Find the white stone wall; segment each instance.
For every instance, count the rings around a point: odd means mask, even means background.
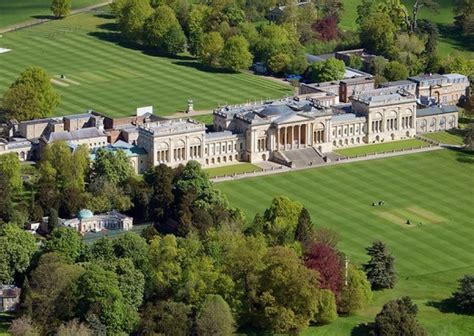
[[[416,131],[421,134],[426,133],[441,131],[452,129],[458,127],[458,113],[446,113],[446,114],[427,116],[417,118],[416,122],[417,126]]]

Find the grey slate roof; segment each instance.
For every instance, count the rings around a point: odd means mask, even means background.
[[[417,109],[416,113],[417,117],[420,117],[434,115],[457,112],[458,108],[456,106],[450,105],[443,105],[441,106],[433,106],[425,108],[419,109]]]
[[[50,143],[56,141],[72,141],[77,140],[94,138],[99,137],[106,136],[104,132],[94,127],[85,128],[69,132],[67,131],[53,132],[46,136],[44,138],[47,143]]]

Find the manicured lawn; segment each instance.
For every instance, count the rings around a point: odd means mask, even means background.
[[[248,163],[241,163],[239,164],[226,166],[214,168],[205,169],[205,170],[209,175],[210,177],[214,177],[234,174],[238,174],[262,170],[263,169],[255,165]]]
[[[469,44],[468,40],[450,32],[449,26],[453,23],[454,17],[452,0],[437,0],[437,2],[440,6],[438,12],[432,12],[422,7],[419,11],[419,19],[427,19],[440,25],[441,35],[439,40],[438,49],[439,54],[443,56],[455,53],[460,54],[466,57],[474,57],[473,46]],[[342,29],[355,30],[359,27],[356,25],[357,12],[357,7],[361,2],[361,0],[344,0],[344,13],[341,19],[340,25]],[[411,13],[415,0],[402,0],[402,1]]]
[[[82,113],[89,108],[111,116],[133,115],[138,107],[154,105],[155,114],[166,115],[186,109],[188,99],[194,100],[196,110],[211,109],[225,103],[232,104],[242,103],[250,100],[282,97],[291,92],[291,88],[247,73],[229,73],[206,69],[201,66],[193,59],[185,56],[177,58],[160,57],[129,46],[120,45],[120,34],[114,30],[114,19],[106,15],[95,15],[91,13],[83,13],[60,20],[5,34],[0,40],[0,46],[13,50],[0,55],[0,96],[28,65],[37,65],[46,69],[54,79],[54,85],[60,94],[62,102],[55,114],[60,115]],[[60,74],[65,74],[65,79],[58,78]]]
[[[456,145],[463,145],[464,143],[464,139],[460,132],[442,131],[443,132],[438,132],[423,134],[422,136],[439,142],[443,144]]]
[[[250,219],[258,212],[262,213],[276,195],[284,195],[301,202],[310,212],[315,225],[329,227],[340,234],[339,249],[346,253],[352,262],[357,264],[364,263],[367,259],[364,248],[377,238],[386,243],[395,256],[398,281],[395,289],[376,293],[371,305],[353,317],[340,318],[334,323],[327,326],[310,328],[302,335],[365,335],[353,329],[361,322],[372,321],[384,303],[391,299],[406,295],[411,296],[419,306],[419,320],[427,329],[430,335],[442,336],[447,335],[465,336],[474,335],[474,317],[441,312],[436,306],[444,299],[450,296],[457,286],[456,280],[464,274],[474,274],[474,250],[472,246],[474,235],[474,199],[471,194],[474,183],[474,156],[455,151],[441,150],[377,160],[353,163],[222,183],[217,185],[227,196],[231,204],[244,210]],[[373,207],[371,202],[384,199],[386,205]],[[414,224],[409,226],[402,222],[408,217]]]
[[[203,123],[208,126],[213,125],[213,114],[205,114],[207,115],[202,115],[192,116],[191,118]]]
[[[0,28],[8,26],[33,19],[37,16],[46,16],[51,15],[50,7],[51,5],[51,0],[0,0]],[[77,9],[104,2],[104,0],[74,0],[72,3],[72,9]]]
[[[424,146],[428,146],[429,144],[423,141],[415,139],[411,139],[409,140],[405,140],[376,144],[336,150],[337,153],[343,155],[347,157],[351,157],[363,155],[367,154],[380,153],[396,150],[408,149],[408,148]]]

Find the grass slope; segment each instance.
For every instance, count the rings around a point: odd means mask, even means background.
[[[291,93],[291,88],[247,73],[238,74],[212,71],[203,68],[193,59],[183,57],[179,59],[160,57],[117,44],[118,33],[110,30],[114,27],[114,20],[108,16],[83,13],[60,20],[5,34],[0,40],[0,46],[13,50],[0,55],[0,68],[2,72],[0,79],[0,96],[25,67],[32,65],[42,66],[52,75],[66,74],[65,81],[55,77],[55,85],[61,96],[62,102],[56,113],[60,115],[82,113],[88,108],[112,116],[133,115],[137,107],[153,105],[157,114],[166,115],[186,108],[188,98],[194,99],[196,110],[211,109],[223,103],[242,103],[250,100],[281,97]]]
[[[461,131],[443,131],[439,132],[429,133],[423,134],[423,137],[431,139],[437,141],[442,144],[456,145],[460,146],[464,144],[464,133],[463,135]]]
[[[208,174],[211,177],[215,177],[234,174],[248,173],[249,172],[260,171],[263,169],[255,165],[248,163],[240,163],[242,164],[238,164],[220,167],[214,168],[205,169],[205,170]]]
[[[339,247],[355,263],[362,263],[367,260],[364,249],[375,239],[383,240],[394,253],[399,280],[395,289],[376,293],[372,305],[354,316],[339,319],[329,326],[308,328],[304,335],[363,335],[355,328],[359,323],[373,320],[386,301],[404,295],[410,295],[420,307],[419,319],[432,335],[474,335],[474,317],[445,313],[436,308],[457,286],[456,279],[467,273],[474,273],[474,250],[471,245],[474,235],[474,199],[472,195],[474,184],[474,156],[447,150],[438,151],[334,166],[217,184],[227,196],[231,204],[244,210],[250,219],[258,212],[263,212],[274,196],[285,195],[303,203],[311,213],[315,225],[329,227],[338,232],[341,239]],[[385,200],[385,206],[371,207],[372,201]],[[408,226],[402,222],[408,217],[417,225]],[[417,221],[424,221],[420,227]]]
[[[474,53],[471,46],[467,45],[468,41],[450,32],[449,25],[453,24],[454,17],[452,0],[435,0],[439,3],[439,8],[438,12],[432,12],[422,7],[419,12],[419,19],[427,19],[439,24],[441,32],[438,47],[438,51],[440,55],[445,56],[454,53],[458,53],[463,55],[466,57],[474,57]],[[357,6],[361,4],[361,0],[344,0],[344,12],[340,24],[343,29],[356,30],[357,28],[356,20],[357,16]],[[405,4],[410,12],[415,1],[416,0],[401,0]]]
[[[33,19],[38,17],[51,15],[50,5],[51,7],[51,0],[0,0],[0,28],[5,27]],[[82,8],[99,3],[104,2],[103,0],[74,0],[72,3],[72,9],[77,9]]]
[[[424,147],[429,145],[427,142],[416,139],[410,139],[408,140],[404,140],[378,144],[367,145],[356,147],[336,150],[337,153],[348,157],[352,157],[360,155],[388,152],[393,150],[397,151],[410,148],[423,146]]]

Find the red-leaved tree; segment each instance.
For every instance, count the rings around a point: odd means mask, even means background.
[[[323,18],[316,21],[313,26],[313,30],[316,34],[318,39],[322,41],[330,41],[336,39],[338,36],[338,32],[337,19],[332,16],[328,16]]]
[[[336,249],[327,245],[320,243],[315,243],[308,251],[305,256],[305,266],[319,272],[320,288],[331,290],[335,295],[337,300],[338,300],[343,287],[343,261]]]

